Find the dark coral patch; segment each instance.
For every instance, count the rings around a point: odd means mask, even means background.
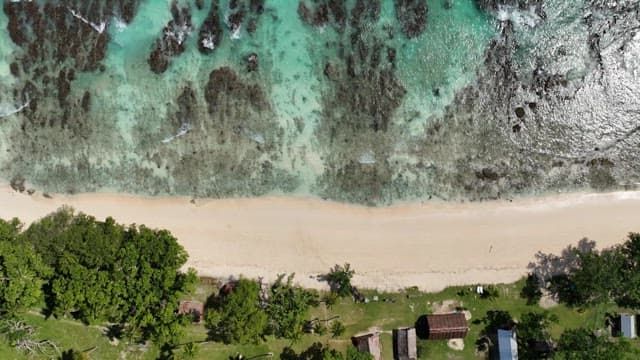
[[[414,38],[420,35],[425,31],[428,9],[426,0],[394,0],[396,17],[399,22],[400,22],[403,33],[409,38]]]
[[[188,38],[193,30],[191,19],[191,10],[187,7],[179,8],[176,1],[174,1],[171,8],[172,18],[164,28],[162,37],[157,40],[151,52],[148,62],[152,71],[157,74],[161,74],[167,70],[170,63],[170,58],[181,54],[186,50],[185,45]]]

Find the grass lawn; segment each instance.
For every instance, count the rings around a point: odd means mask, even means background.
[[[419,359],[478,359],[484,356],[476,356],[475,343],[483,326],[473,321],[482,318],[490,310],[507,310],[516,320],[525,312],[544,310],[538,306],[530,306],[518,295],[525,281],[515,283],[496,286],[500,292],[498,298],[491,300],[482,299],[472,291],[460,292],[471,287],[452,287],[438,293],[425,294],[414,291],[395,293],[380,293],[372,291],[363,291],[363,295],[372,298],[377,294],[379,301],[356,305],[351,299],[343,299],[329,309],[323,304],[312,311],[311,318],[325,319],[337,316],[346,327],[345,333],[337,339],[331,338],[330,332],[322,336],[310,334],[304,336],[298,343],[270,338],[264,344],[239,346],[206,342],[207,330],[201,325],[192,325],[186,331],[184,342],[201,342],[198,359],[228,360],[230,356],[240,353],[248,357],[273,351],[276,360],[284,346],[291,346],[298,352],[315,342],[327,343],[336,349],[343,350],[350,344],[349,338],[353,335],[374,327],[382,332],[381,339],[384,359],[392,360],[391,330],[396,327],[413,326],[418,317],[449,304],[450,308],[461,307],[469,311],[472,317],[469,323],[470,330],[464,341],[464,349],[460,351],[450,349],[445,341],[418,340]],[[75,321],[50,319],[46,320],[37,314],[25,314],[25,321],[37,327],[37,339],[51,339],[62,349],[74,348],[80,350],[92,349],[90,357],[94,359],[119,359],[126,350],[128,359],[153,359],[159,354],[156,348],[127,347],[122,343],[115,345],[110,343],[100,327],[89,327]],[[579,311],[560,304],[548,310],[560,319],[551,329],[552,335],[557,338],[565,328],[585,327],[603,327],[605,314],[617,310],[614,306],[604,306]],[[29,359],[24,355],[17,353],[5,343],[0,342],[0,359]],[[215,287],[208,285],[199,290],[194,297],[203,301]]]

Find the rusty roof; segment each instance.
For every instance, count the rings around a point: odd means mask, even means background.
[[[462,338],[466,335],[468,328],[466,319],[463,313],[452,313],[448,314],[439,314],[427,315],[428,339],[441,339]]]

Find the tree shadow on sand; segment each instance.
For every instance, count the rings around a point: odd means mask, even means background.
[[[596,247],[596,242],[583,237],[576,246],[570,245],[563,249],[560,255],[539,252],[535,254],[535,261],[528,264],[528,268],[531,273],[537,276],[541,283],[541,287],[546,288],[550,280],[559,276],[564,276],[571,272],[571,270],[576,269],[580,263],[580,254],[593,251]]]
[[[576,245],[570,245],[561,251],[560,255],[538,252],[535,256],[535,261],[528,264],[528,268],[530,272],[530,276],[535,276],[540,290],[547,290],[552,298],[556,300],[575,305],[578,300],[577,296],[578,292],[575,284],[570,277],[570,274],[581,266],[581,254],[587,254],[596,251],[596,242],[583,237]]]

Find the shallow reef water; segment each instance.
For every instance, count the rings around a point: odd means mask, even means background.
[[[483,200],[579,189],[602,190],[635,186],[640,176],[640,1],[567,0],[78,0],[18,1],[4,0],[0,20],[0,121],[0,178],[54,192],[116,191],[154,195],[184,195],[198,197],[230,197],[272,194],[299,194],[370,205],[437,198],[447,200]]]

